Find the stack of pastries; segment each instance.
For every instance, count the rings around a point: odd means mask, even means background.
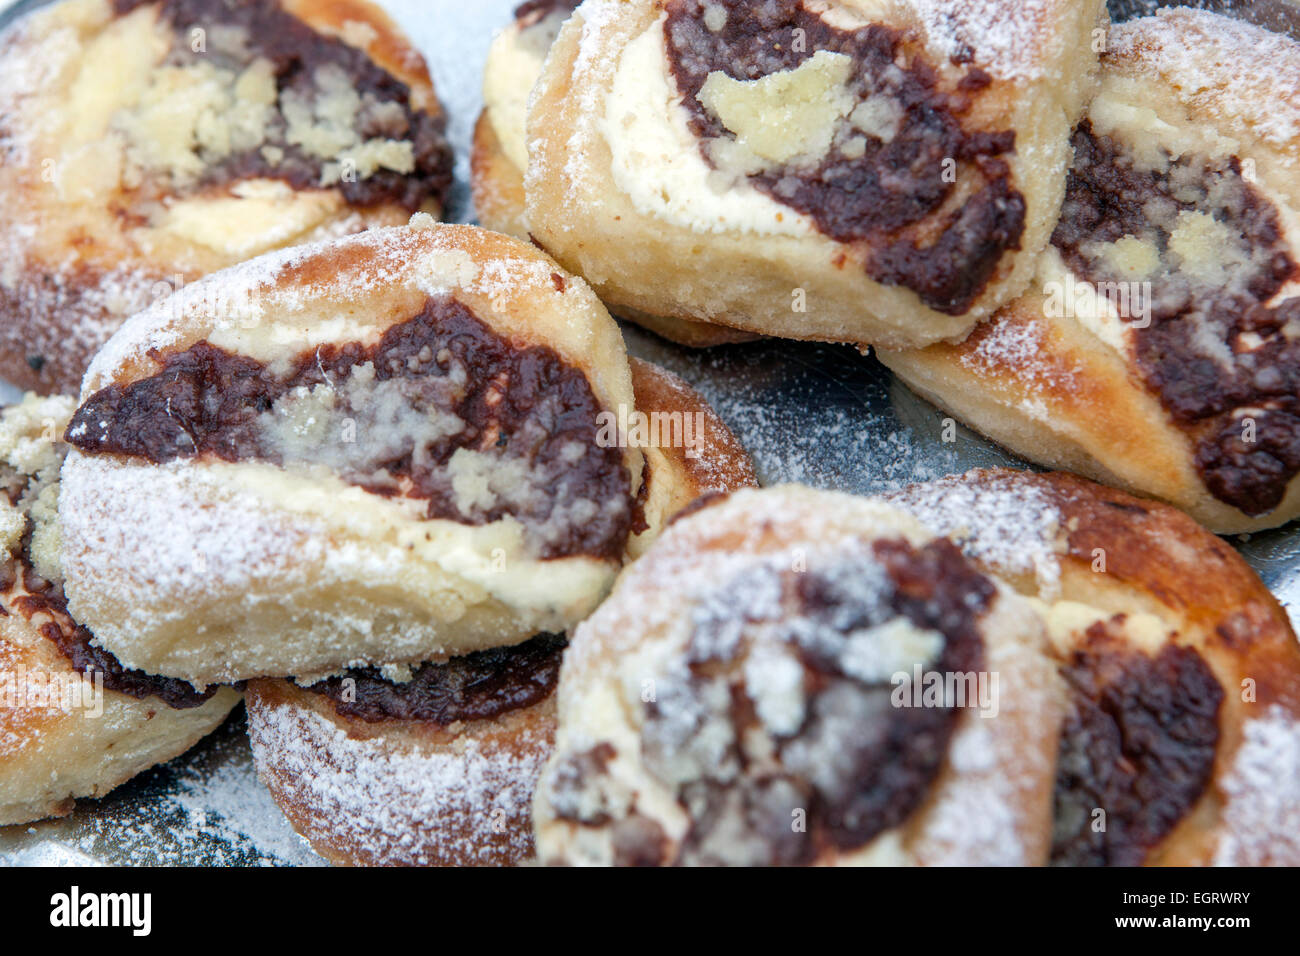
[[[243,700],[256,770],[294,827],[327,860],[354,865],[1300,865],[1300,646],[1285,611],[1236,552],[1212,533],[1277,527],[1300,512],[1300,193],[1300,43],[1216,14],[1173,10],[1111,26],[1103,0],[529,0],[491,44],[470,166],[480,228],[438,223],[453,168],[444,119],[423,62],[384,14],[362,0],[61,0],[0,34],[0,151],[12,254],[0,274],[0,373],[34,390],[0,415],[0,679],[61,690],[0,707],[0,825],[59,815],[192,746]],[[690,348],[779,336],[868,347],[919,393],[1052,473],[977,471],[871,498],[792,485],[761,489],[746,450],[697,392],[663,369],[629,357],[615,314]]]

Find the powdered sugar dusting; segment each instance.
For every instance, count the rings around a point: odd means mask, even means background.
[[[527,816],[543,758],[549,748],[532,733],[524,733],[517,751],[498,749],[467,738],[459,751],[436,752],[381,738],[357,739],[312,710],[293,705],[252,707],[249,732],[259,774],[290,782],[317,839],[362,855],[376,863],[428,865],[458,859],[468,863],[500,863],[503,852],[519,863],[531,855],[531,831],[511,831],[507,848],[487,842],[495,821],[515,821]]]
[[[911,0],[932,43],[948,58],[970,53],[976,63],[995,76],[1014,81],[1042,79],[1042,63],[1049,58],[1043,47],[1049,44],[1084,42],[1085,38],[1071,37],[1066,40],[1056,35],[1053,18],[1059,16],[1060,0],[960,0]]]
[[[328,529],[302,517],[292,520],[220,480],[212,471],[184,460],[154,467],[119,462],[106,456],[87,456],[73,452],[63,472],[65,562],[72,613],[80,619],[77,583],[92,580],[127,612],[114,631],[128,635],[154,626],[156,607],[139,609],[140,619],[133,619],[135,589],[144,580],[183,608],[207,600],[212,593],[242,594],[255,582],[272,577],[291,580],[295,569],[324,562]],[[82,567],[85,556],[91,553],[110,562],[108,566]],[[195,500],[207,500],[207,508],[195,508]]]
[[[1214,862],[1222,866],[1300,865],[1300,722],[1279,706],[1274,706],[1262,717],[1247,720],[1243,728],[1243,740],[1230,769],[1220,785],[1227,802],[1223,812],[1224,829]]]
[[[602,78],[611,73],[615,65],[604,55],[607,48],[606,34],[624,13],[623,4],[617,0],[586,0],[573,17],[580,21],[581,36],[569,83],[571,87],[583,91],[570,106],[580,118],[568,144],[564,175],[568,184],[567,196],[571,199],[587,194],[588,166],[596,135],[597,118],[603,111],[604,82]],[[531,162],[540,151],[529,143],[530,164],[525,176],[525,189],[533,181],[553,175],[553,171],[544,168],[543,164]]]
[[[952,538],[975,561],[997,573],[1033,576],[1041,596],[1050,601],[1059,592],[1060,568],[1059,558],[1064,530],[1061,513],[1032,475],[974,473],[964,477],[953,477],[909,488],[886,497],[888,501],[908,511],[932,531]]]
[[[555,267],[529,247],[520,244],[515,252],[496,247],[490,256],[472,251],[481,234],[459,226],[427,225],[422,222],[413,227],[388,227],[271,252],[188,284],[178,292],[131,317],[96,356],[87,375],[85,389],[100,387],[130,363],[144,361],[151,349],[165,350],[205,330],[232,331],[254,327],[269,315],[285,322],[311,302],[323,300],[339,304],[340,313],[369,294],[407,284],[430,295],[459,290],[496,300],[529,288],[552,288],[551,275]],[[348,268],[310,271],[307,267],[318,260],[347,259]],[[568,290],[590,295],[581,279],[570,280]],[[302,273],[289,282],[285,276],[297,268]]]
[[[1073,378],[1072,370],[1056,368],[1045,359],[1051,354],[1045,342],[1046,326],[1042,321],[1028,320],[1005,313],[977,329],[960,352],[959,361],[963,367],[981,373],[1009,376],[1023,383],[1067,387]]]
[[[1300,42],[1235,18],[1196,9],[1160,9],[1155,16],[1113,26],[1106,61],[1155,71],[1178,90],[1178,95],[1193,108],[1245,125],[1251,133],[1290,152],[1289,161],[1295,163],[1295,143],[1300,134]]]

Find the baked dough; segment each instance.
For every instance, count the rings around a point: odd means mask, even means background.
[[[554,685],[563,640],[542,636],[519,648],[485,651],[444,664],[424,665],[402,682],[389,682],[376,672],[351,672],[307,689],[287,680],[261,679],[250,683],[248,693],[249,735],[258,772],[293,825],[321,855],[336,863],[352,865],[514,866],[532,859],[531,800],[536,778],[552,747],[555,727]]]
[[[1054,863],[1080,865],[1300,865],[1300,647],[1283,609],[1234,550],[1171,506],[1137,499],[1073,476],[990,470],[916,486],[888,498],[932,529],[955,539],[978,568],[1007,582],[1034,603],[1043,617],[1068,690],[1056,773]]]
[[[412,227],[389,228],[262,257],[210,278],[129,320],[91,365],[71,428],[62,506],[75,538],[66,553],[69,598],[106,647],[134,666],[200,683],[327,672],[359,662],[410,662],[523,640],[540,631],[562,631],[592,609],[613,581],[634,525],[643,461],[641,449],[601,438],[602,421],[636,405],[620,331],[588,288],[530,245],[474,227],[438,225],[427,219]]]
[[[534,810],[540,861],[573,864],[1030,863],[1045,861],[1050,843],[1050,795],[1060,692],[1041,623],[1027,601],[971,567],[950,542],[932,536],[904,513],[877,502],[790,486],[766,491],[743,491],[672,524],[652,549],[625,571],[612,595],[573,635],[557,690],[556,752],[541,773]],[[932,676],[971,677],[945,706],[896,706],[892,699],[915,669]]]
[[[527,3],[516,9],[514,20],[495,35],[486,58],[483,82],[484,107],[475,126],[471,158],[471,189],[479,222],[485,227],[526,240],[529,234],[524,219],[523,172],[527,165],[526,120],[529,97],[539,75],[546,56],[563,23],[579,4],[570,0],[557,0],[553,2]]]
[[[61,532],[56,513],[60,465],[66,448],[56,439],[76,405],[72,398],[28,396],[21,404],[0,411],[0,826],[25,823],[70,813],[78,797],[100,797],[147,768],[182,754],[222,722],[241,697],[232,688],[216,688],[206,696],[178,683],[125,672],[121,665],[89,647],[89,635],[67,614],[61,593],[58,555]]]
[[[201,276],[274,248],[404,222],[418,209],[437,215],[452,176],[443,115],[423,60],[383,11],[364,0],[252,0],[236,4],[203,0],[66,0],[29,13],[0,35],[0,196],[3,254],[0,270],[0,377],[44,392],[75,391],[90,358],[126,317]]]
[[[645,491],[642,497],[645,530],[633,535],[628,544],[628,557],[640,557],[676,515],[692,505],[744,488],[757,487],[758,483],[752,462],[744,448],[704,399],[680,378],[654,364],[633,358],[630,362],[636,403],[646,426],[657,431],[641,449],[645,457]],[[676,440],[677,422],[681,422],[682,440]]]
[[[1300,513],[1300,192],[1300,43],[1236,20],[1202,11],[1171,9],[1112,27],[1100,94],[1075,136],[1076,157],[1062,221],[1041,261],[1034,289],[958,345],[940,344],[921,351],[879,352],[881,360],[918,393],[1023,457],[1175,504],[1216,532],[1243,532],[1279,526]]]
[[[1069,157],[1069,135],[1092,91],[1105,5],[1099,0],[965,0],[960,3],[780,0],[756,9],[737,0],[589,0],[562,28],[529,103],[525,186],[527,229],[567,268],[583,275],[616,314],[629,307],[649,316],[707,321],[753,332],[807,339],[912,347],[961,336],[1024,289],[1057,220]]]
[[[62,508],[72,534],[65,561],[72,607],[106,646],[131,666],[203,684],[262,676],[311,675],[367,663],[407,663],[519,642],[541,631],[563,632],[600,602],[645,523],[646,504],[661,512],[686,486],[753,472],[726,427],[661,373],[646,378],[651,400],[665,405],[660,441],[673,444],[673,414],[699,448],[664,449],[648,467],[665,471],[662,500],[642,491],[645,464],[633,380],[620,332],[588,287],[531,246],[489,231],[428,221],[265,256],[189,287],[185,294],[133,317],[92,363],[68,436],[75,449],[65,468]]]
[[[479,221],[485,227],[524,239],[530,238],[525,218],[524,170],[527,164],[526,121],[529,96],[540,74],[545,57],[560,28],[578,4],[572,0],[545,0],[519,6],[515,20],[494,37],[486,62],[484,80],[484,108],[475,126],[471,156],[471,189]],[[619,316],[643,326],[667,339],[692,347],[705,347],[753,339],[751,334],[708,324],[646,315],[627,308],[619,309]]]

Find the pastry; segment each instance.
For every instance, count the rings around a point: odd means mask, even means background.
[[[265,256],[189,287],[184,294],[133,317],[93,361],[67,436],[74,449],[65,468],[63,511],[78,533],[66,556],[69,600],[106,646],[132,666],[201,683],[265,676],[306,676],[369,663],[409,663],[523,641],[539,632],[564,632],[604,597],[645,517],[645,463],[631,373],[619,330],[587,286],[530,245],[482,229],[435,225],[431,220]],[[735,439],[703,412],[690,416],[694,432]]]
[[[941,344],[919,351],[880,351],[880,359],[918,393],[1025,458],[1175,504],[1216,532],[1243,532],[1282,525],[1300,512],[1300,190],[1300,43],[1204,10],[1170,9],[1111,28],[1101,91],[1073,136],[1075,156],[1064,209],[1032,289],[959,345]]]
[[[261,679],[250,683],[248,701],[250,737],[259,772],[294,826],[320,853],[333,861],[357,865],[515,865],[533,858],[531,802],[537,776],[553,745],[555,723],[554,686],[565,641],[554,635],[538,635],[518,646],[493,649],[411,668],[353,670],[304,687],[290,680]],[[659,443],[646,447],[645,529],[629,541],[629,555],[640,554],[676,513],[693,504],[754,483],[752,468],[743,451],[700,398],[679,379],[648,363],[631,360],[637,407],[669,416],[701,415],[706,424],[691,446]]]
[[[489,50],[484,77],[484,109],[475,126],[471,156],[471,188],[480,224],[525,240],[530,238],[525,219],[524,171],[527,164],[526,121],[528,101],[550,47],[564,22],[579,4],[573,0],[532,0],[515,10],[515,21],[497,34]],[[621,308],[617,314],[671,340],[692,347],[704,347],[753,339],[750,334],[709,324],[642,314],[633,309]]]
[[[951,536],[980,570],[1007,582],[1036,605],[1046,623],[1067,696],[1057,758],[1051,862],[1066,865],[1300,865],[1300,649],[1285,612],[1235,551],[1171,506],[1137,499],[1073,476],[992,470],[913,487],[889,498],[932,529]]]
[[[527,229],[565,267],[585,277],[613,312],[712,322],[741,330],[795,338],[912,347],[960,337],[1024,289],[1058,218],[1069,157],[1069,137],[1093,88],[1105,12],[1102,0],[969,0],[942,4],[921,0],[885,4],[871,0],[774,0],[759,6],[732,0],[589,0],[566,22],[547,59],[529,105],[525,185]]]
[[[610,598],[573,633],[558,682],[556,751],[541,773],[534,808],[538,854],[543,863],[591,864],[1032,863],[1046,860],[1051,841],[1052,746],[1060,718],[1058,679],[1039,618],[1028,601],[972,566],[949,540],[935,537],[901,511],[871,500],[789,486],[766,491],[742,491],[673,523],[650,550],[624,572]]]
[[[328,671],[359,662],[406,662],[521,641],[540,631],[562,631],[596,605],[617,572],[638,515],[643,452],[600,437],[603,416],[636,407],[621,334],[590,290],[528,244],[472,227],[440,227],[429,220],[426,228],[390,228],[264,256],[189,286],[184,293],[133,317],[93,361],[67,436],[74,448],[64,474],[63,517],[78,533],[66,556],[69,600],[105,645],[133,666],[199,683]]]
[[[0,273],[0,377],[43,392],[75,391],[92,355],[126,317],[203,275],[278,247],[403,222],[416,210],[438,215],[452,176],[443,114],[422,59],[381,9],[362,0],[66,0],[30,12],[0,35],[0,192],[4,261]]]
[[[128,670],[110,654],[93,645],[93,634],[69,613],[63,593],[59,554],[63,531],[58,521],[59,469],[67,448],[56,439],[76,405],[70,397],[28,398],[20,404],[0,411],[0,827],[69,814],[77,798],[102,796],[142,771],[183,753],[224,720],[241,696],[228,686],[200,692],[186,683]]]
[[[531,800],[536,778],[553,744],[555,717],[554,686],[564,639],[542,634],[520,646],[479,651],[441,664],[424,664],[395,683],[376,670],[352,671],[305,688],[289,680],[263,679],[250,682],[248,694],[249,733],[258,773],[297,831],[331,862],[354,865],[517,865],[532,858]]]

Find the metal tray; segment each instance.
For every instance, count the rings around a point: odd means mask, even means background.
[[[764,483],[795,482],[868,494],[981,466],[1029,466],[966,429],[959,429],[956,442],[942,442],[943,416],[900,385],[878,362],[847,347],[772,341],[698,352],[682,349],[632,327],[626,330],[631,352],[672,369],[700,390],[747,445]],[[323,865],[323,861],[296,835],[256,778],[245,736],[242,707],[217,731],[183,757],[145,773],[100,801],[83,800],[71,816],[30,826],[0,828],[0,864],[56,864]],[[448,218],[471,222],[468,188],[468,142],[481,105],[480,76],[492,32],[508,22],[517,0],[386,0],[385,5],[425,53],[450,119],[450,132],[457,150],[457,182]],[[1232,540],[1300,624],[1300,529],[1293,528]],[[1300,30],[1300,13],[1290,0],[1198,3],[1217,9],[1233,8],[1273,28]],[[1116,17],[1147,12],[1159,5],[1153,0],[1111,0]],[[1,27],[18,12],[40,4],[27,0],[0,14]],[[17,391],[0,382],[0,401],[14,398]]]

